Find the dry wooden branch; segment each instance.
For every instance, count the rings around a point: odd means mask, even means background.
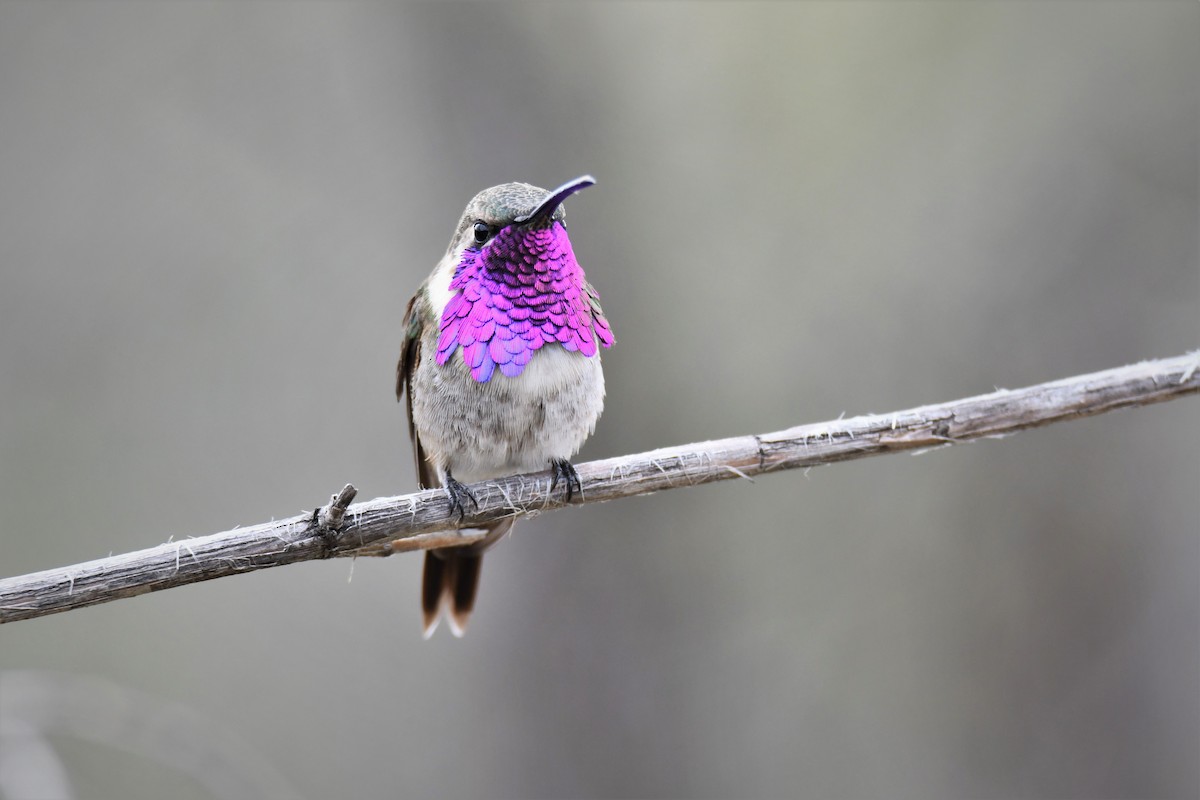
[[[569,505],[580,505],[775,471],[813,466],[891,452],[930,449],[985,437],[1002,437],[1022,430],[1117,409],[1160,402],[1200,392],[1200,351],[1067,379],[887,414],[862,416],[796,427],[779,432],[698,443],[576,465],[584,490]],[[549,471],[477,483],[470,487],[479,501],[478,510],[461,521],[454,519],[446,495],[439,489],[348,505],[356,490],[348,485],[325,507],[306,515],[176,542],[70,566],[0,580],[0,623],[26,619],[205,580],[308,560],[359,554],[381,555],[395,552],[467,544],[478,538],[452,529],[511,515],[564,507],[564,487],[551,493]]]

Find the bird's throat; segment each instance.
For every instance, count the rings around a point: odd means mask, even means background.
[[[557,220],[549,225],[534,227],[514,225],[503,229],[483,248],[464,248],[445,290],[449,295],[441,309],[437,364],[444,364],[458,351],[477,382],[489,381],[497,369],[509,379],[521,374],[537,350],[549,344],[590,357],[597,353],[598,345],[610,346],[613,340],[606,321],[598,313],[598,302],[591,296],[563,224]],[[440,286],[431,286],[431,293],[442,290]]]

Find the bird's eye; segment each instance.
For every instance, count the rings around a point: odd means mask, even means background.
[[[492,233],[490,226],[480,220],[474,223],[474,239],[477,244],[483,244],[491,237]]]

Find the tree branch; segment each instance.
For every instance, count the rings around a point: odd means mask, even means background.
[[[685,445],[576,465],[584,490],[569,505],[579,505],[788,469],[802,468],[893,452],[931,449],[985,437],[997,438],[1030,428],[1128,407],[1160,402],[1200,392],[1200,351],[1033,386],[881,415],[868,415],[790,428],[783,431]],[[469,544],[481,537],[453,529],[512,515],[564,507],[564,488],[550,492],[550,471],[476,483],[470,487],[479,502],[478,510],[461,521],[454,519],[446,494],[437,489],[350,505],[355,489],[348,485],[325,507],[308,514],[45,571],[0,580],[0,623],[22,620],[200,581],[308,560],[360,554],[370,555]]]

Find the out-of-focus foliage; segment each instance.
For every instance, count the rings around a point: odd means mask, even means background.
[[[11,575],[298,513],[351,480],[365,499],[415,488],[402,411],[391,396],[403,304],[442,252],[464,203],[480,188],[514,179],[549,187],[588,171],[600,184],[567,203],[574,248],[601,294],[619,342],[605,357],[609,406],[583,458],[938,401],[1184,352],[1197,346],[1200,7],[1190,3],[355,4],[11,3],[0,7],[0,574]],[[478,610],[466,639],[419,639],[419,558],[304,564],[0,628],[0,668],[73,673],[192,710],[245,743],[303,797],[713,796],[762,797],[1195,797],[1200,791],[1200,608],[1196,402],[1188,400],[927,455],[891,457],[559,513],[528,521],[487,560]],[[79,798],[210,797],[150,754],[60,735],[55,749]]]

